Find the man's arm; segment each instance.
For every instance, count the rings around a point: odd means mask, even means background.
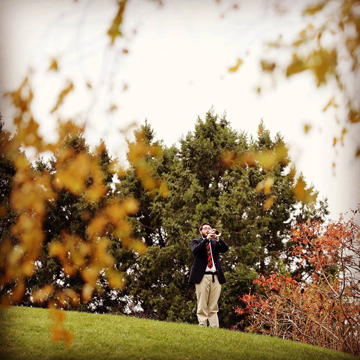
[[[219,253],[223,253],[227,252],[229,248],[225,241],[224,241],[221,239],[219,239],[218,243],[217,241],[218,249]]]
[[[205,248],[206,248],[206,244],[208,240],[206,239],[193,239],[191,242],[191,250],[194,255],[196,255],[202,250]]]

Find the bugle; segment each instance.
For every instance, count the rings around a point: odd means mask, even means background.
[[[221,231],[217,229],[213,229],[212,231],[216,237],[220,237],[221,235]]]

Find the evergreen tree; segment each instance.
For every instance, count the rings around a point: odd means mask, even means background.
[[[6,253],[8,249],[18,243],[18,241],[11,231],[12,227],[16,222],[19,215],[18,211],[14,210],[11,205],[11,192],[13,184],[13,180],[16,172],[15,163],[16,158],[20,159],[25,156],[14,144],[10,133],[4,129],[4,124],[0,113],[0,279],[6,279],[6,267],[9,260],[6,256]],[[3,296],[9,293],[16,282],[15,281],[1,281],[0,286],[0,295]]]
[[[149,247],[147,253],[135,261],[127,278],[128,286],[127,291],[132,301],[143,309],[145,315],[156,319],[195,322],[196,303],[193,286],[187,283],[189,271],[193,259],[190,250],[190,242],[193,237],[198,237],[198,226],[204,221],[208,221],[215,227],[221,229],[223,238],[230,246],[230,251],[223,255],[223,266],[227,276],[227,281],[220,301],[222,325],[228,327],[236,323],[234,308],[238,301],[238,295],[248,292],[259,273],[266,274],[278,268],[286,268],[284,263],[292,251],[285,246],[291,227],[296,221],[314,216],[322,218],[326,214],[326,202],[320,206],[301,204],[293,193],[296,182],[294,171],[289,169],[290,162],[283,139],[279,134],[272,140],[269,131],[260,122],[258,138],[253,139],[232,129],[224,116],[219,117],[210,109],[204,120],[198,119],[193,133],[189,133],[180,140],[180,148],[161,146],[161,156],[151,158],[155,175],[166,180],[172,194],[165,199],[160,196],[155,196],[142,188],[132,168],[116,189],[120,193],[129,193],[140,201],[140,212],[134,216],[133,223],[137,234],[144,237]],[[257,154],[258,158],[275,156],[279,148],[285,154],[271,166],[266,166],[258,160],[251,164],[241,163],[230,166],[223,161],[224,154],[231,153],[237,158],[251,151]],[[141,130],[147,135],[147,141],[151,144],[155,136],[147,121]],[[265,206],[269,198],[273,202],[269,208]],[[259,184],[265,184],[263,190]]]
[[[4,129],[4,122],[0,113],[0,214],[0,228],[1,238],[2,242],[6,238],[12,238],[10,228],[15,223],[17,215],[15,211],[11,208],[10,199],[11,195],[12,181],[15,174],[15,168],[12,153],[14,152],[19,153],[19,149],[15,149],[12,145],[11,134]]]
[[[112,188],[114,172],[112,168],[113,159],[109,155],[105,144],[102,140],[95,151],[91,152],[82,135],[78,134],[67,138],[51,159],[47,162],[40,158],[33,163],[33,171],[40,174],[46,172],[51,174],[53,188],[56,193],[55,200],[47,203],[47,213],[43,225],[43,230],[45,234],[45,239],[40,257],[34,275],[28,279],[27,288],[28,296],[23,299],[23,305],[31,302],[30,295],[33,291],[47,285],[51,285],[55,288],[55,292],[68,288],[72,289],[81,294],[84,283],[82,272],[87,267],[86,262],[79,270],[72,274],[67,273],[61,261],[56,257],[50,255],[49,250],[50,244],[55,241],[62,241],[66,235],[70,237],[71,246],[81,246],[76,239],[82,239],[83,243],[92,246],[87,231],[90,223],[113,198],[113,192]],[[59,187],[57,177],[61,171],[65,169],[80,154],[88,157],[92,163],[96,164],[101,171],[101,184],[104,188],[100,197],[93,201],[86,196],[85,192],[91,188],[96,183],[95,174],[90,173],[85,180],[85,187],[77,194],[65,187]],[[117,292],[111,288],[103,270],[101,278],[97,282],[97,290],[89,303],[81,302],[77,309],[88,311],[106,312],[111,311],[124,311],[125,306],[117,296]],[[119,239],[114,238],[109,228],[108,238],[112,239],[109,251],[112,255],[119,253]],[[118,263],[117,268],[121,268]],[[82,166],[87,167],[86,163]]]
[[[309,219],[323,219],[327,212],[327,201],[318,201],[316,192],[313,187],[308,188],[302,176],[296,178],[295,170],[290,167],[290,161],[283,138],[278,133],[273,139],[261,121],[257,138],[248,137],[246,133],[233,130],[225,116],[218,116],[211,109],[203,120],[198,117],[194,130],[182,138],[178,146],[167,147],[160,141],[155,141],[155,132],[147,121],[135,134],[135,142],[129,142],[129,168],[115,182],[113,162],[103,140],[93,153],[81,135],[69,136],[50,161],[38,158],[33,165],[33,174],[47,174],[55,195],[47,201],[43,227],[45,239],[35,273],[27,280],[27,294],[22,304],[30,304],[30,294],[35,290],[49,284],[57,291],[70,288],[80,293],[85,283],[84,271],[89,270],[87,259],[70,274],[63,261],[50,254],[52,244],[67,237],[69,242],[66,246],[94,246],[90,233],[96,234],[98,226],[103,237],[110,240],[108,252],[115,260],[115,264],[101,269],[101,275],[96,282],[96,289],[90,302],[81,302],[80,309],[86,311],[127,313],[162,320],[196,322],[196,303],[194,286],[187,282],[193,259],[190,249],[191,239],[199,236],[198,227],[205,220],[222,231],[221,237],[231,246],[222,261],[227,281],[223,287],[220,301],[222,326],[231,327],[238,322],[234,310],[238,305],[238,296],[247,293],[260,273],[266,275],[275,270],[291,272],[292,250],[287,241],[291,227],[297,222]],[[136,213],[127,217],[132,229],[132,237],[147,245],[147,251],[143,256],[137,247],[129,248],[125,235],[129,230],[125,223],[123,230],[112,223],[100,224],[109,204],[120,204],[130,197],[135,198],[139,205]],[[1,183],[2,208],[8,207],[13,167],[11,160],[1,157],[1,171],[6,175]],[[127,287],[115,291],[106,274],[114,269],[123,272]],[[5,219],[1,218],[1,226],[5,229],[12,220],[8,212]],[[87,167],[80,185],[78,176],[72,178],[70,169],[81,174]],[[73,165],[81,156],[84,161],[77,168]],[[164,181],[170,190],[168,195]],[[101,221],[95,227],[96,219]],[[10,137],[2,131],[2,136]],[[71,248],[67,254],[71,257]]]

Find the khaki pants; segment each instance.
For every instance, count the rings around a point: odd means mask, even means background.
[[[201,326],[207,327],[207,320],[209,320],[210,327],[218,328],[219,326],[218,316],[217,314],[219,309],[218,306],[218,300],[220,296],[221,290],[221,284],[219,283],[217,275],[215,275],[215,282],[212,282],[212,275],[205,274],[202,280],[199,284],[195,284],[196,289],[197,305],[197,316],[200,327]]]

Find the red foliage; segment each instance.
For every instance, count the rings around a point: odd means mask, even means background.
[[[236,309],[237,313],[245,316],[241,324],[247,324],[246,330],[308,343],[358,355],[360,354],[360,289],[360,244],[359,227],[353,219],[345,222],[341,217],[339,221],[326,224],[318,222],[300,224],[293,229],[291,239],[294,244],[293,253],[298,261],[293,266],[292,270],[305,265],[312,269],[307,278],[297,281],[287,274],[272,274],[268,277],[261,276],[254,282],[260,287],[257,292],[240,297],[243,306]]]

